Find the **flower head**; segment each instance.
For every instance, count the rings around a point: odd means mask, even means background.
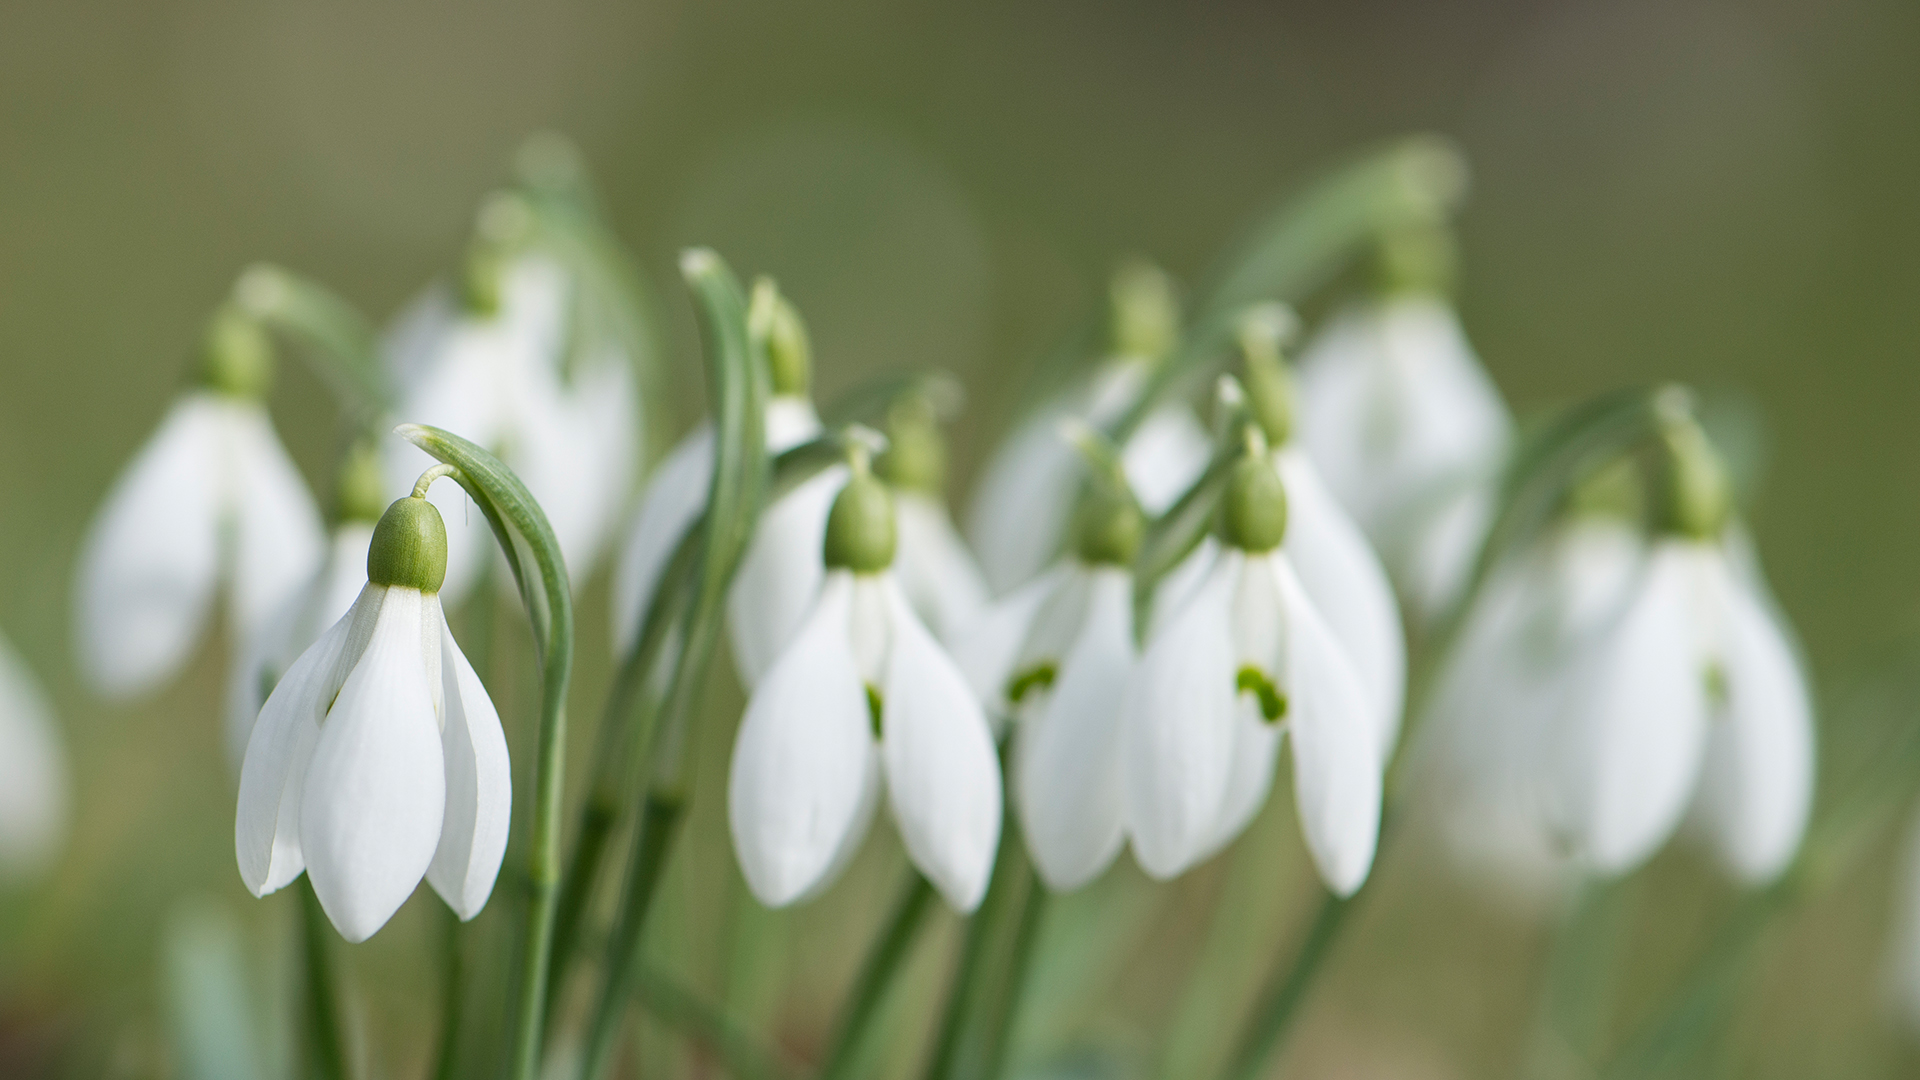
[[[0,882],[26,877],[42,869],[58,849],[67,818],[69,793],[66,765],[51,710],[34,677],[7,642],[0,639]]]
[[[891,499],[881,483],[858,467],[833,503],[825,544],[826,576],[802,625],[751,696],[733,750],[729,787],[729,821],[741,869],[754,895],[767,905],[783,907],[829,885],[863,839],[883,786],[910,858],[957,911],[971,911],[984,895],[1001,829],[1001,782],[990,729],[962,674],[920,621],[891,572],[896,542]]]
[[[97,691],[122,699],[147,692],[176,672],[199,637],[217,584],[226,583],[234,635],[244,641],[307,580],[323,556],[324,536],[317,510],[302,478],[275,435],[263,402],[272,360],[264,332],[247,317],[228,309],[217,316],[210,328],[198,384],[176,399],[154,434],[117,480],[88,530],[78,561],[76,643],[81,668]]]
[[[348,613],[297,659],[268,698],[251,734],[242,768],[236,827],[236,852],[243,879],[255,896],[273,892],[306,871],[333,925],[350,941],[362,941],[383,926],[424,877],[463,920],[477,915],[490,894],[506,845],[511,799],[508,751],[496,712],[478,677],[452,639],[437,596],[446,571],[447,536],[438,511],[418,496],[397,500],[382,518],[367,552],[367,585]]]

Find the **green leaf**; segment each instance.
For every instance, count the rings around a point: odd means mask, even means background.
[[[167,1005],[178,1075],[193,1080],[255,1080],[264,1075],[259,1016],[253,1011],[256,994],[250,985],[239,929],[229,912],[210,904],[194,904],[175,911],[166,923],[163,966]]]

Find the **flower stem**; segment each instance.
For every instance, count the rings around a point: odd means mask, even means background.
[[[1048,895],[1047,889],[1028,866],[1026,875],[1027,887],[1017,923],[1009,957],[990,1016],[982,1050],[983,1076],[990,1080],[997,1080],[1005,1073],[1012,1029],[1017,1018],[1030,967],[1034,958]]]
[[[435,1080],[453,1080],[462,1026],[464,977],[463,970],[461,922],[454,912],[443,905],[438,908],[441,923],[443,958],[442,997],[443,1020],[437,1052],[437,1063],[433,1073]]]
[[[640,979],[642,970],[642,931],[665,866],[667,855],[682,816],[683,802],[678,796],[650,793],[637,825],[620,920],[608,950],[609,965],[594,1014],[579,1075],[592,1080],[606,1076],[618,1046],[627,1004]]]
[[[635,981],[634,993],[653,1015],[678,1029],[683,1036],[706,1049],[719,1059],[735,1080],[781,1080],[795,1071],[788,1063],[765,1047],[732,1016],[697,997],[673,979],[644,965]]]
[[[1228,1080],[1253,1080],[1262,1075],[1268,1063],[1282,1046],[1324,960],[1339,933],[1354,900],[1327,895],[1289,967],[1277,969],[1261,995],[1224,1076]]]
[[[851,1068],[864,1041],[866,1032],[895,977],[903,963],[931,905],[933,890],[927,879],[916,871],[909,871],[910,879],[884,929],[871,948],[851,991],[820,1074],[821,1080],[842,1080]]]
[[[319,1080],[346,1080],[347,1072],[335,993],[335,978],[331,958],[328,920],[310,883],[303,876],[299,888],[301,904],[306,983],[305,1003],[307,1055]]]
[[[990,961],[991,945],[1001,930],[1004,915],[1021,878],[1032,874],[1011,815],[1004,819],[992,875],[986,896],[968,921],[960,958],[953,975],[944,1015],[929,1061],[926,1080],[953,1080],[984,1060],[979,1053],[983,1046],[971,1040],[968,1035],[985,1036],[980,1010],[986,1005],[985,995],[990,992],[986,980],[994,968]],[[1008,757],[1004,747],[1002,755],[1003,768]]]

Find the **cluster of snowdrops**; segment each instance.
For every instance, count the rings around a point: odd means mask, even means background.
[[[1633,871],[1680,830],[1699,836],[1742,886],[1767,887],[1794,866],[1814,803],[1814,706],[1793,634],[1768,595],[1722,459],[1684,388],[1627,389],[1519,429],[1456,321],[1449,221],[1465,177],[1450,147],[1418,138],[1332,171],[1257,225],[1208,280],[1187,291],[1144,262],[1120,268],[1093,328],[1035,378],[1034,403],[991,452],[957,526],[949,511],[943,429],[964,397],[940,372],[906,372],[817,407],[804,316],[771,280],[743,286],[715,252],[688,251],[679,262],[699,320],[709,414],[657,461],[641,461],[657,411],[652,309],[570,157],[551,143],[530,150],[518,183],[483,207],[466,263],[376,335],[331,293],[283,269],[250,269],[215,314],[185,386],[101,505],[78,561],[76,640],[84,672],[103,695],[134,699],[169,681],[195,649],[221,592],[235,645],[225,720],[237,779],[236,852],[241,879],[260,897],[298,882],[348,942],[375,935],[424,879],[462,921],[494,893],[516,808],[529,818],[527,919],[502,1050],[527,1077],[546,1059],[557,989],[599,919],[607,945],[579,1068],[598,1076],[614,1061],[652,893],[690,791],[685,745],[717,655],[747,689],[725,793],[734,857],[755,898],[777,908],[828,891],[885,805],[922,889],[966,915],[1010,872],[1037,876],[1034,896],[1081,889],[1127,853],[1152,878],[1174,878],[1235,843],[1289,766],[1298,826],[1332,906],[1364,887],[1383,837],[1421,823],[1473,880],[1530,897]],[[528,723],[534,788],[515,800],[503,720],[443,612],[501,597],[525,609],[542,668],[542,709]],[[63,797],[57,746],[23,669],[4,662],[10,744],[0,759],[0,838],[17,861],[56,844]],[[563,778],[573,588],[610,559],[618,675],[583,798]],[[278,352],[311,359],[337,391],[347,437],[326,516],[277,439],[266,406]],[[1235,1062],[1252,1076],[1277,1044],[1290,1006],[1278,1003],[1248,1031]],[[891,962],[882,941],[855,998],[884,995]],[[591,899],[620,873],[612,914]],[[854,1000],[842,1029],[866,1022],[872,1003]]]

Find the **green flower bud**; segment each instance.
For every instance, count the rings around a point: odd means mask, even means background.
[[[1291,317],[1283,308],[1257,310],[1242,321],[1239,337],[1245,372],[1244,387],[1250,413],[1271,446],[1284,446],[1290,441],[1295,409],[1292,380],[1281,353],[1282,342],[1292,329]]]
[[[383,514],[385,499],[385,478],[379,451],[370,438],[354,441],[342,460],[336,480],[336,521],[379,521]]]
[[[208,326],[200,360],[199,379],[202,384],[220,393],[250,400],[263,400],[271,388],[274,360],[271,341],[266,331],[256,320],[234,305],[226,305],[217,312]]]
[[[755,283],[749,309],[748,320],[750,334],[764,342],[774,395],[805,396],[810,392],[812,366],[810,338],[804,323],[796,308],[783,297],[770,279],[762,278]]]
[[[865,574],[881,572],[893,564],[897,542],[893,502],[885,484],[857,466],[853,477],[837,496],[830,511],[823,550],[824,564],[830,569],[846,569]]]
[[[1071,525],[1072,549],[1081,562],[1090,565],[1113,564],[1124,566],[1130,565],[1138,551],[1145,529],[1144,517],[1133,497],[1106,484],[1096,484],[1083,495],[1074,513]]]
[[[507,260],[498,245],[477,241],[470,247],[463,265],[459,281],[461,306],[464,311],[476,317],[490,318],[498,314],[502,297],[502,284]]]
[[[1651,484],[1657,531],[1698,540],[1715,540],[1721,535],[1732,513],[1731,487],[1722,462],[1698,424],[1689,417],[1663,425]]]
[[[873,465],[876,474],[894,489],[918,491],[938,495],[943,492],[946,467],[946,445],[931,404],[921,395],[913,395],[889,407],[884,427],[888,447],[875,458]]]
[[[1230,474],[1221,509],[1220,535],[1223,541],[1231,546],[1255,553],[1270,551],[1278,547],[1284,539],[1287,521],[1287,499],[1280,477],[1264,453],[1249,454],[1235,463]]]
[[[411,588],[430,594],[437,593],[445,578],[448,544],[444,523],[438,510],[423,497],[409,496],[394,501],[379,520],[369,546],[367,568],[369,582],[376,585]]]
[[[1442,222],[1431,222],[1400,228],[1379,238],[1375,264],[1376,289],[1383,295],[1417,294],[1448,295],[1453,291],[1456,275],[1456,252],[1452,234]]]
[[[1132,260],[1121,265],[1116,271],[1110,287],[1110,299],[1113,311],[1112,344],[1116,355],[1159,359],[1170,353],[1179,334],[1180,312],[1173,282],[1165,273],[1146,261]]]

